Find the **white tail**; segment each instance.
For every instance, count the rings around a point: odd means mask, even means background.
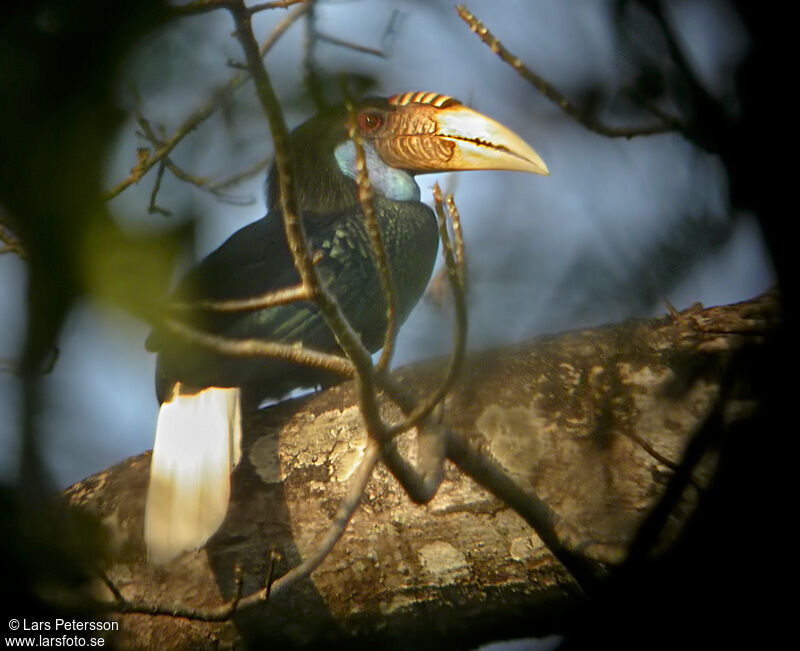
[[[169,401],[162,404],[158,415],[145,513],[144,536],[150,560],[155,563],[166,563],[182,552],[200,547],[220,526],[227,512],[230,493],[230,473],[240,459],[241,422],[239,389],[210,387],[192,395],[176,395]]]

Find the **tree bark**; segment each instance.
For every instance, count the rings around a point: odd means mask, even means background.
[[[724,431],[751,418],[764,399],[762,376],[770,371],[757,362],[779,324],[779,299],[774,292],[748,302],[709,309],[695,307],[675,315],[541,338],[519,345],[469,355],[456,386],[446,400],[443,422],[501,465],[519,487],[543,500],[555,515],[557,535],[570,550],[611,569],[625,559],[642,524],[683,471],[687,478],[669,504],[645,554],[660,554],[681,538],[682,529],[713,481]],[[447,461],[444,482],[428,505],[414,504],[382,464],[378,468],[347,531],[312,577],[264,603],[219,622],[165,615],[114,613],[121,629],[116,642],[122,648],[200,649],[262,644],[275,648],[346,643],[353,647],[396,648],[474,647],[488,639],[557,632],[585,596],[521,515]],[[164,568],[147,564],[141,534],[150,453],[130,459],[71,487],[66,494],[69,505],[94,513],[105,525],[113,554],[105,574],[128,602],[194,608],[200,613],[232,599],[236,565],[242,569],[245,596],[264,585],[271,548],[281,552],[277,575],[300,562],[326,532],[367,443],[352,382],[265,409],[246,419],[242,461],[232,477],[232,503],[225,524],[205,548],[180,557]],[[403,369],[396,374],[408,389],[422,396],[434,388],[445,364],[432,362]],[[685,450],[713,420],[718,426],[689,467],[680,466]],[[412,459],[416,452],[413,433],[402,436],[400,449]],[[105,599],[114,600],[108,588],[99,587]]]

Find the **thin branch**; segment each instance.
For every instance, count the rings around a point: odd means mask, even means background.
[[[321,282],[315,269],[299,215],[288,150],[288,135],[280,106],[263,63],[257,55],[250,19],[243,3],[239,2],[231,7],[238,37],[242,45],[247,63],[253,76],[259,98],[270,125],[273,137],[283,222],[289,248],[302,283],[309,291],[315,303],[354,367],[359,399],[358,404],[371,441],[390,442],[390,432],[398,432],[425,418],[447,393],[463,358],[466,329],[466,305],[460,287],[461,273],[452,248],[439,190],[437,203],[443,247],[457,303],[456,339],[455,350],[449,372],[434,400],[427,402],[399,427],[388,428],[381,418],[376,389],[376,377],[369,353],[349,324],[340,307]],[[441,478],[441,468],[431,472],[423,472],[423,481],[429,485],[436,483],[437,472]],[[366,180],[362,179],[360,185],[362,208],[369,203]],[[437,443],[443,451],[445,445],[441,437]],[[459,249],[463,260],[463,242],[459,242]],[[459,215],[456,210],[450,217],[457,220]],[[368,205],[365,211],[368,222],[370,211]],[[443,458],[443,452],[439,457],[439,466]]]
[[[361,45],[316,31],[315,35],[318,40],[325,42],[329,44],[367,54],[382,58],[387,58],[387,55],[383,51],[366,46]]]
[[[386,328],[382,352],[377,367],[380,371],[389,367],[392,358],[398,330],[397,317],[398,308],[397,303],[397,293],[382,236],[375,214],[372,188],[368,173],[365,154],[362,140],[355,126],[356,120],[353,107],[349,104],[350,119],[349,136],[355,145],[356,157],[358,196],[371,245],[371,249],[379,274],[382,291],[386,306]]]
[[[220,300],[203,300],[192,302],[171,302],[167,305],[167,309],[174,309],[184,311],[204,310],[216,312],[238,312],[260,310],[304,300],[311,300],[311,295],[305,286],[300,284],[272,291],[261,295],[242,299]]]
[[[464,270],[457,257],[464,261],[464,244],[461,236],[460,217],[457,210],[450,211],[449,218],[454,224],[454,233],[457,241],[456,250],[460,252],[455,254],[447,228],[447,218],[443,206],[441,190],[437,182],[433,189],[435,207],[439,225],[440,238],[454,300],[456,316],[454,326],[454,345],[444,378],[439,387],[422,402],[401,422],[390,427],[388,431],[391,436],[413,427],[427,417],[444,398],[451,389],[463,361],[466,345],[468,325],[468,315],[462,279],[466,276]],[[448,195],[447,205],[455,207],[452,195]]]
[[[369,353],[348,321],[336,299],[322,283],[315,267],[316,261],[306,239],[293,182],[286,125],[252,30],[251,13],[242,0],[227,3],[235,24],[236,33],[244,52],[248,72],[253,77],[257,95],[269,123],[273,139],[283,225],[292,258],[301,280],[299,285],[256,297],[233,301],[210,301],[190,306],[221,311],[260,309],[295,300],[313,300],[348,359],[306,349],[302,346],[255,340],[234,340],[195,330],[169,318],[163,320],[164,327],[191,344],[203,346],[225,355],[240,356],[265,355],[356,378],[360,409],[369,437],[364,459],[331,527],[315,550],[305,561],[275,582],[268,581],[262,590],[212,613],[230,615],[235,608],[263,602],[271,591],[284,590],[311,572],[319,565],[342,534],[356,509],[377,461],[382,455],[401,483],[415,498],[428,500],[436,492],[443,475],[443,463],[448,444],[446,430],[428,423],[419,433],[417,441],[421,459],[418,471],[399,455],[390,436],[414,426],[426,418],[448,393],[463,359],[467,324],[466,306],[463,293],[464,249],[458,213],[451,195],[447,198],[448,214],[444,210],[441,193],[437,185],[434,193],[443,251],[456,305],[454,350],[445,378],[434,395],[414,409],[403,394],[396,401],[407,404],[409,415],[403,422],[389,427],[381,418],[377,392],[378,378]],[[359,198],[387,305],[387,333],[377,374],[382,375],[390,360],[396,334],[396,295],[386,254],[372,204],[372,194],[362,144],[353,128],[351,132],[357,151]],[[448,229],[448,215],[453,225],[454,249]],[[386,393],[397,395],[389,381],[381,381],[381,386],[391,387]],[[143,120],[145,132],[157,139]],[[164,153],[164,166],[168,159]]]
[[[381,46],[381,50],[389,57],[393,50],[395,41],[401,30],[401,24],[406,14],[397,9],[395,9],[390,16],[380,40]]]
[[[459,273],[459,283],[463,293],[466,289],[466,262],[465,247],[463,237],[463,233],[461,225],[460,214],[455,203],[454,198],[452,193],[447,193],[445,200],[453,231],[453,238],[455,245],[455,257],[456,267]]]
[[[542,77],[525,66],[521,60],[506,49],[498,39],[469,11],[462,4],[455,8],[459,15],[471,29],[489,48],[548,99],[560,107],[566,114],[589,130],[607,137],[618,138],[628,138],[672,132],[684,132],[684,127],[676,118],[668,118],[664,115],[659,123],[640,127],[614,127],[604,124],[593,117],[585,110],[573,103],[562,93]]]
[[[319,72],[316,60],[315,53],[318,40],[316,26],[316,8],[313,3],[304,18],[303,53],[302,67],[304,71],[304,85],[316,108],[321,111],[326,107],[322,77]]]
[[[622,573],[631,571],[644,561],[656,545],[678,503],[688,486],[694,484],[694,471],[706,454],[720,439],[720,434],[724,429],[724,410],[731,392],[731,380],[724,376],[717,400],[704,421],[689,441],[679,465],[675,470],[666,487],[655,506],[651,508],[628,549],[628,554],[624,563],[616,571]]]
[[[441,426],[426,422],[417,434],[418,460],[416,467],[403,458],[390,438],[418,425],[430,415],[450,391],[462,363],[465,351],[468,319],[463,285],[465,254],[459,214],[452,196],[446,196],[449,218],[452,222],[456,246],[454,251],[447,226],[448,215],[444,212],[441,191],[437,183],[433,191],[444,257],[456,308],[453,349],[445,376],[437,389],[418,405],[405,389],[388,374],[381,372],[378,377],[379,384],[406,413],[405,419],[388,427],[383,452],[384,462],[412,500],[418,503],[427,503],[436,493],[443,477],[443,464],[447,447],[447,433]]]
[[[249,357],[260,356],[284,360],[348,377],[352,377],[355,373],[354,365],[347,359],[336,355],[325,353],[304,347],[300,344],[287,344],[256,339],[231,339],[193,329],[173,319],[166,318],[161,320],[160,324],[187,343],[201,346],[224,355],[238,357]]]
[[[252,196],[239,197],[222,192],[218,189],[216,184],[206,178],[191,174],[178,167],[170,157],[164,159],[167,168],[175,177],[184,182],[199,188],[210,193],[222,202],[234,205],[243,206],[252,205],[256,199]]]
[[[247,8],[242,0],[238,0],[230,8],[235,24],[237,37],[242,45],[249,70],[253,77],[257,94],[270,126],[275,150],[275,166],[278,176],[280,202],[285,233],[291,254],[302,283],[307,289],[320,312],[356,371],[360,408],[370,435],[381,439],[385,428],[380,417],[374,373],[370,353],[363,345],[359,336],[352,328],[337,301],[322,283],[316,270],[312,255],[306,240],[297,202],[288,145],[288,133],[281,108],[258,50]]]
[[[253,75],[258,95],[269,122],[273,138],[283,220],[288,244],[303,285],[308,288],[315,303],[355,369],[359,408],[369,436],[371,454],[379,456],[380,448],[375,441],[383,445],[390,443],[389,430],[381,418],[376,386],[376,376],[369,352],[364,348],[358,336],[352,329],[338,304],[321,283],[313,263],[300,219],[291,171],[287,140],[288,136],[280,107],[264,65],[256,55],[255,43],[249,18],[242,2],[230,8],[236,25],[237,35],[245,52],[245,57]],[[451,273],[451,282],[458,284],[459,275],[445,225],[446,255]],[[441,467],[429,473],[427,468],[423,468],[423,489],[441,481]],[[463,333],[466,320],[465,307],[462,295],[460,303],[458,329]],[[463,354],[463,341],[459,340],[455,357],[454,372],[458,367]],[[335,527],[327,539],[332,545],[340,534]],[[421,420],[430,412],[427,408],[416,412],[415,417]],[[312,571],[313,567],[305,565],[296,571],[301,574]],[[320,548],[322,554],[327,554],[328,547],[324,546]],[[443,453],[436,463],[442,465]],[[340,520],[342,528],[346,525],[346,520]],[[446,390],[440,394],[439,401],[445,395]],[[273,591],[279,586],[276,581]]]
[[[731,116],[725,109],[725,105],[713,97],[697,75],[695,69],[686,53],[686,48],[679,42],[678,35],[672,27],[661,3],[650,0],[641,0],[637,3],[654,17],[665,39],[671,60],[679,71],[688,87],[692,105],[692,116],[690,122],[680,131],[689,141],[708,151],[721,155],[724,160],[728,160],[741,150],[740,140],[735,128],[731,122]]]
[[[100,606],[105,607],[114,612],[156,615],[164,615],[208,622],[219,622],[229,620],[242,604],[243,573],[238,564],[234,569],[234,593],[231,599],[215,608],[201,609],[183,605],[166,606],[159,604],[152,604],[130,601],[123,596],[121,592],[113,582],[104,572],[100,572],[100,578],[111,592],[114,598],[114,602],[100,602]]]
[[[274,1],[257,4],[248,8],[251,15],[261,11],[273,9],[284,8],[284,9],[297,4],[308,3],[315,1],[313,0],[272,0]]]
[[[0,222],[0,239],[5,245],[0,250],[0,255],[10,253],[16,253],[20,258],[25,259],[27,258],[27,252],[20,239],[6,226]]]
[[[217,181],[209,181],[208,185],[208,189],[215,193],[219,191],[235,185],[260,173],[267,169],[273,160],[272,154],[257,161],[252,165],[226,178],[221,179]]]
[[[139,160],[128,177],[119,183],[103,195],[103,199],[108,200],[116,196],[131,185],[138,182],[143,175],[170,153],[181,140],[194,130],[217,110],[230,96],[237,89],[250,79],[250,74],[247,70],[237,74],[213,93],[212,97],[202,106],[189,115],[170,137],[155,152],[149,153],[144,160]],[[310,4],[304,3],[288,14],[275,28],[259,50],[259,57],[263,57],[292,24],[309,10]],[[218,1],[219,7],[228,6],[231,0]],[[213,2],[218,0],[208,0]]]
[[[165,169],[166,169],[166,163],[167,159],[162,159],[159,164],[156,175],[154,185],[152,190],[148,207],[148,213],[158,213],[166,216],[170,216],[171,212],[156,205],[156,201],[157,195],[160,189]]]
[[[383,58],[388,56],[385,51],[351,42],[322,32],[317,29],[316,15],[313,6],[306,15],[304,23],[303,63],[304,81],[307,91],[318,110],[323,110],[327,104],[325,96],[325,86],[322,74],[316,60],[316,52],[318,43],[323,42],[362,53]],[[388,31],[394,23],[396,13],[394,11],[381,41],[391,47],[391,35]]]
[[[169,156],[165,156],[160,162],[148,209],[150,213],[157,212],[169,216],[170,212],[157,206],[155,202],[158,191],[159,193],[162,177],[165,169],[169,170],[175,177],[184,182],[195,186],[216,196],[219,200],[236,205],[251,205],[255,200],[251,197],[242,198],[229,195],[218,190],[212,182],[205,178],[188,173],[175,164]],[[163,137],[158,137],[147,119],[137,112],[136,119],[142,130],[139,134],[149,142],[157,149],[163,147],[164,143]]]
[[[383,462],[403,488],[411,500],[419,504],[428,503],[435,495],[444,477],[444,461],[446,457],[448,431],[440,425],[433,425],[427,422],[417,434],[417,467],[400,455],[395,438],[383,444]]]

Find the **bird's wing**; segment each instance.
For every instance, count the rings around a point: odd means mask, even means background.
[[[322,281],[333,294],[358,331],[374,326],[375,301],[381,299],[378,281],[362,222],[363,218],[358,205],[332,215],[308,217],[305,221],[307,239],[314,251],[322,254],[316,268]],[[302,341],[305,345],[330,351],[336,346],[333,337],[315,306],[308,302],[302,301],[251,313],[243,313],[221,325],[220,333],[237,338],[257,337],[286,342]],[[267,262],[263,260],[233,271],[238,277],[229,277],[226,282],[237,282],[236,297],[244,298],[297,283],[299,279],[284,239],[280,240],[274,257]],[[272,274],[272,278],[253,278],[248,274],[261,275]],[[225,290],[214,288],[218,293]]]
[[[279,214],[271,214],[246,226],[232,234],[224,243],[202,260],[186,274],[173,293],[173,297],[183,301],[200,300],[226,300],[247,298],[292,285],[299,281],[287,244],[282,220]],[[312,242],[319,232],[323,232],[338,218],[338,214],[325,215],[310,215],[303,220],[307,239]]]
[[[299,278],[289,251],[280,215],[271,214],[240,229],[187,273],[174,291],[172,299],[183,302],[206,300],[225,300],[249,298],[299,283]],[[345,311],[358,300],[370,300],[381,297],[371,295],[375,277],[359,224],[362,219],[358,205],[345,210],[325,215],[304,215],[304,229],[312,250],[323,252],[323,261],[316,266],[324,282],[333,290]],[[329,349],[334,345],[322,319],[310,303],[300,302],[266,310],[230,313],[204,313],[197,324],[205,330],[237,338],[256,337],[288,342],[301,341],[308,345]],[[155,329],[147,340],[147,348],[154,351],[169,348],[170,344],[162,331]],[[354,255],[362,259],[351,265]]]

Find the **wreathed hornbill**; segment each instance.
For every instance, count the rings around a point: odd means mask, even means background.
[[[300,386],[312,386],[326,381],[320,372],[276,359],[229,357],[188,342],[159,328],[148,337],[147,349],[158,352],[156,387],[160,402],[145,515],[145,539],[152,562],[166,562],[183,551],[201,546],[217,530],[227,512],[231,471],[239,459],[241,392],[244,388],[252,405],[268,397],[279,397]],[[430,278],[438,245],[437,223],[431,209],[421,202],[414,174],[455,170],[498,169],[548,174],[540,156],[512,131],[443,94],[411,92],[384,99],[366,99],[353,108],[373,189],[375,214],[382,234],[397,294],[397,323],[402,323],[420,298]],[[355,145],[348,135],[349,112],[343,107],[313,117],[292,132],[289,141],[297,198],[306,234],[312,250],[323,254],[316,266],[321,278],[370,352],[382,346],[386,325],[385,302],[358,198]],[[241,229],[192,269],[180,283],[173,298],[182,302],[244,299],[300,282],[287,245],[281,217],[277,173],[272,169],[267,181],[268,216]],[[193,316],[194,327],[229,338],[296,342],[321,351],[338,351],[336,340],[313,303],[298,302],[265,309],[232,313],[202,312]]]

